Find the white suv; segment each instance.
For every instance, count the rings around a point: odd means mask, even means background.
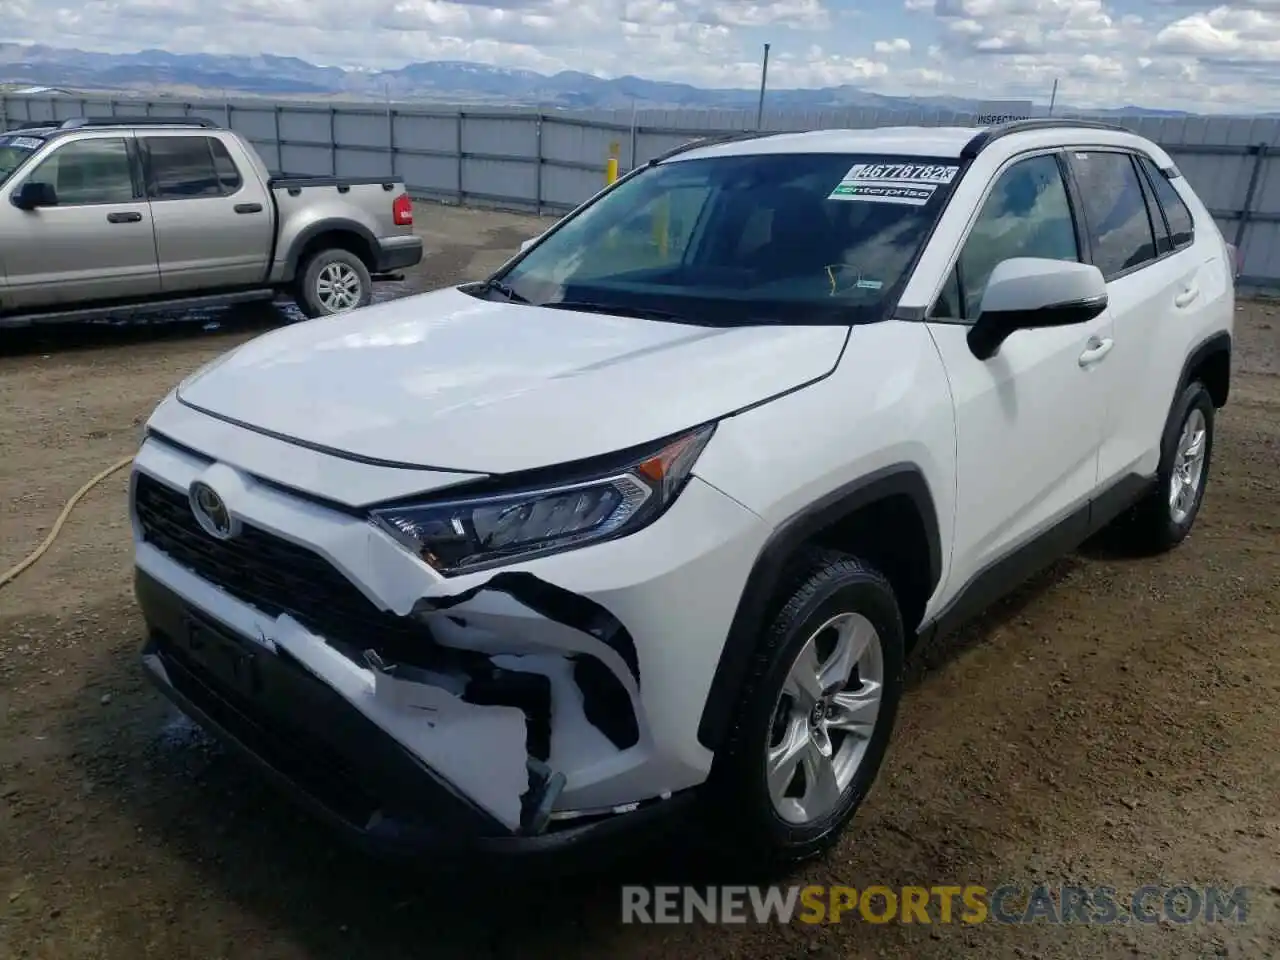
[[[230,352],[181,384],[151,416],[131,484],[138,596],[150,632],[143,659],[154,681],[192,717],[247,750],[319,812],[383,849],[516,853],[611,846],[684,810],[762,861],[794,861],[832,844],[870,788],[895,723],[906,652],[921,639],[946,630],[1106,525],[1148,549],[1170,548],[1189,533],[1205,490],[1216,410],[1228,400],[1236,255],[1163,149],[1120,128],[1034,120],[988,129],[894,128],[746,137],[686,147],[635,170],[534,240],[489,279],[274,331]]]

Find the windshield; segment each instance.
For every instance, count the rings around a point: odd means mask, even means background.
[[[636,174],[562,224],[485,288],[485,295],[540,305],[644,315],[698,324],[765,324],[859,323],[882,319],[901,289],[911,265],[939,213],[959,167],[956,160],[837,154],[764,154],[667,161]]]
[[[37,137],[33,137],[14,135],[0,135],[0,184],[4,183],[28,157],[42,146],[44,141]]]

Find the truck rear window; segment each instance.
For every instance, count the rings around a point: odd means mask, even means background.
[[[144,139],[152,183],[152,196],[156,199],[184,199],[230,195],[240,188],[242,180],[233,160],[223,143],[215,138],[204,136],[157,136]]]

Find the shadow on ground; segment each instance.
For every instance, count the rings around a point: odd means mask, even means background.
[[[8,356],[57,353],[169,341],[182,342],[224,334],[264,332],[303,319],[292,304],[264,303],[156,314],[143,319],[83,322],[73,321],[31,325],[27,327],[0,329],[0,354]]]

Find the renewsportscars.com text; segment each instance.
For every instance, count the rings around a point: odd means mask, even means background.
[[[891,887],[814,886],[770,887],[729,886],[704,888],[623,886],[622,891],[622,919],[624,923],[804,923],[813,924],[847,922],[928,924],[1035,923],[1133,924],[1246,922],[1248,910],[1248,888],[1203,886],[1143,886],[1123,894],[1108,886],[1009,885],[992,888],[978,885],[951,885]]]

